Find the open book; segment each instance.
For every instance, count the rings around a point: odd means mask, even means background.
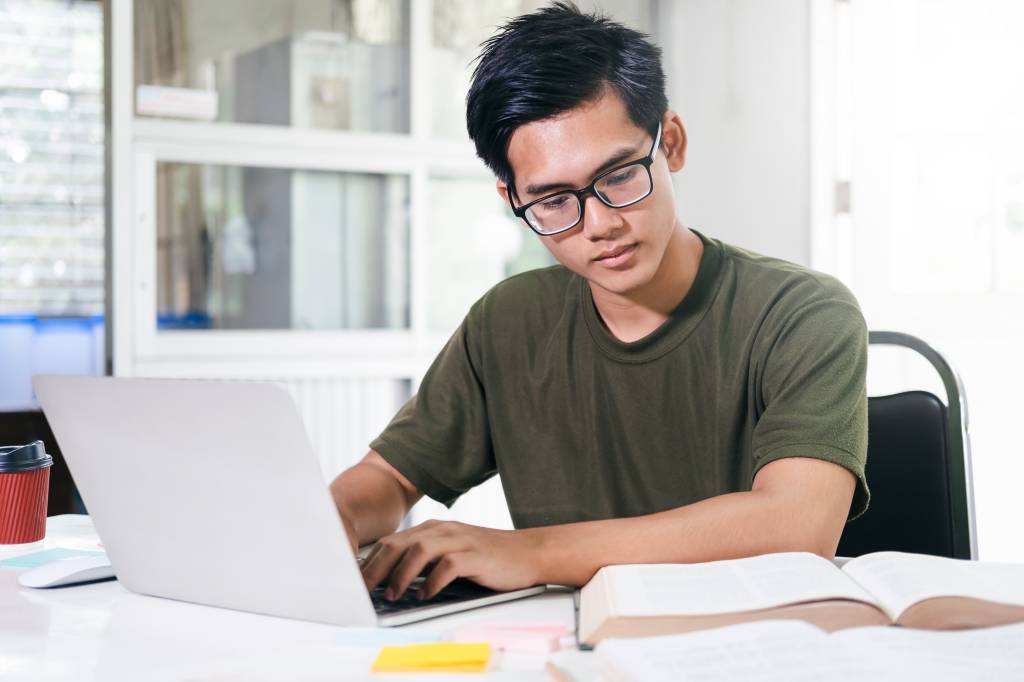
[[[740,559],[694,564],[619,565],[602,568],[582,590],[580,594],[578,640],[590,646],[608,637],[638,637],[687,632],[754,620],[773,619],[795,619],[807,621],[829,632],[856,626],[897,624],[908,627],[941,630],[976,628],[1024,621],[1024,565],[979,562],[894,552],[876,552],[849,561],[840,569],[828,560],[809,553],[779,553]]]
[[[806,682],[860,680],[903,682],[907,680],[1013,682],[1024,679],[1024,624],[956,632],[938,632],[886,627],[857,628],[829,634],[809,624],[793,620],[764,620],[686,634],[633,639],[607,639],[598,644],[594,652],[559,651],[547,660],[547,670],[561,682],[676,682],[680,680],[767,682]]]

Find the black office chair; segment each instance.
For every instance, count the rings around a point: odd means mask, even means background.
[[[938,372],[945,387],[947,404],[927,391],[911,391],[892,395],[869,398],[867,478],[872,497],[868,510],[845,527],[837,551],[838,556],[853,557],[875,551],[893,550],[967,559],[977,559],[977,551],[966,396],[959,376],[944,357],[922,340],[902,332],[869,332],[869,344],[904,346],[924,356]]]

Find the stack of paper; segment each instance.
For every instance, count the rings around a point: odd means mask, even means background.
[[[593,654],[567,650],[548,658],[548,668],[557,680],[590,681],[597,679],[613,679],[628,682],[675,682],[682,679],[712,682],[742,679],[748,682],[817,682],[825,679],[839,681],[903,682],[913,679],[947,682],[976,679],[988,682],[1018,682],[1024,679],[1024,624],[961,631],[943,632],[887,627],[850,628],[831,635],[807,623],[796,620],[771,620],[735,625],[686,634],[624,639],[609,638],[598,644]]]

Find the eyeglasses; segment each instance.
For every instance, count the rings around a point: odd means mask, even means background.
[[[651,150],[644,158],[615,167],[600,174],[586,187],[574,190],[564,190],[542,197],[517,208],[514,204],[510,192],[508,198],[514,214],[525,221],[530,228],[542,236],[549,236],[569,230],[582,221],[586,194],[592,194],[605,205],[614,208],[623,208],[637,203],[650,195],[653,190],[653,181],[650,168],[654,161],[660,141],[662,129],[659,123]]]

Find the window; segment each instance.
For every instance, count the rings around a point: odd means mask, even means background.
[[[161,329],[275,329],[324,330],[353,329],[409,329],[408,234],[408,177],[392,175],[173,163],[157,165],[157,315]]]
[[[35,407],[30,377],[37,373],[103,373],[105,365],[104,313],[104,133],[102,15],[100,3],[80,0],[10,0],[0,4],[0,354],[4,358],[0,379],[0,410]]]
[[[90,315],[102,315],[104,303],[104,226],[103,222],[104,176],[102,61],[102,11],[98,2],[46,0],[39,2],[13,1],[0,6],[0,314]]]
[[[409,0],[218,0],[134,0],[136,110],[139,115],[353,131],[409,132]]]

